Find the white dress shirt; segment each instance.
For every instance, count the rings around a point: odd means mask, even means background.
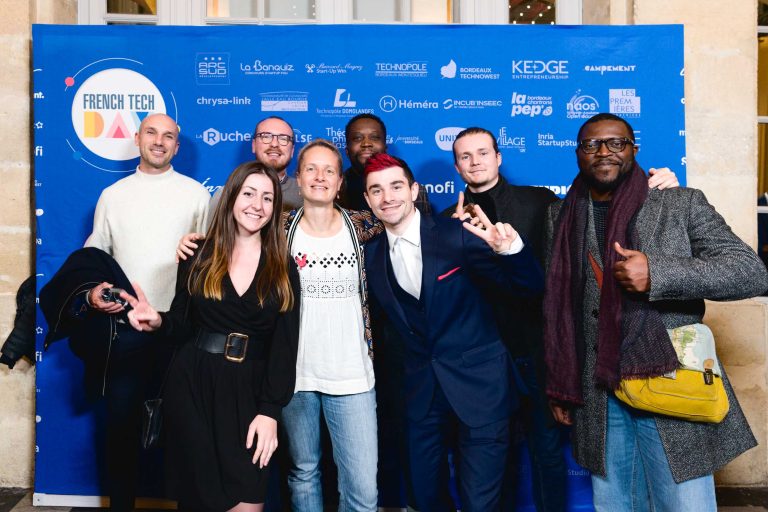
[[[390,250],[390,257],[396,279],[401,288],[419,300],[422,281],[422,272],[423,266],[421,249],[420,220],[420,211],[416,209],[410,223],[402,235],[395,235],[386,229]]]
[[[401,235],[397,235],[386,229],[390,250],[390,257],[396,279],[401,288],[419,300],[422,281],[422,273],[423,267],[421,245],[421,235],[420,230],[421,218],[420,211],[416,209],[410,223]],[[519,253],[525,246],[519,234],[508,249],[497,254],[504,256]]]

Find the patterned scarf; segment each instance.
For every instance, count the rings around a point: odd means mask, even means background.
[[[595,382],[609,389],[616,389],[621,379],[659,376],[678,367],[677,357],[659,313],[649,305],[647,295],[626,293],[614,279],[612,268],[621,257],[615,251],[613,242],[619,242],[623,248],[637,249],[638,242],[633,220],[647,198],[648,190],[646,175],[636,162],[630,172],[613,193],[606,220],[603,281],[600,293],[600,309],[598,321],[597,356],[594,378]],[[577,176],[562,205],[552,244],[551,261],[547,274],[544,303],[544,345],[547,368],[547,394],[555,399],[576,404],[582,404],[582,374],[583,358],[578,352],[578,337],[584,335],[582,306],[585,279],[595,277],[590,273],[585,273],[588,258],[586,241],[590,198],[589,188],[581,176]]]

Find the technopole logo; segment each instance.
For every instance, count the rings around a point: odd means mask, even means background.
[[[125,162],[139,158],[139,151],[134,142],[134,136],[144,118],[151,114],[167,112],[165,101],[160,91],[150,79],[138,72],[127,68],[111,68],[96,72],[84,80],[79,86],[74,94],[71,108],[72,124],[79,143],[88,151],[78,150],[79,145],[67,139],[75,159],[80,160],[93,167],[109,172],[124,172],[132,170],[132,166],[126,167]],[[65,79],[67,89],[77,86],[77,77],[85,68],[73,76]],[[107,161],[106,165],[89,156],[88,152]]]

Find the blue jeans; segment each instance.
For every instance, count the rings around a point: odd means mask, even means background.
[[[282,413],[283,424],[288,438],[288,448],[292,464],[288,477],[288,483],[291,493],[292,510],[306,512],[323,512],[323,502],[319,464],[321,456],[320,437],[320,419],[322,410],[330,434],[333,447],[333,457],[338,469],[338,482],[340,498],[339,511],[373,512],[377,511],[377,466],[378,462],[376,402],[374,389],[366,392],[352,395],[330,395],[318,392],[297,392]]]
[[[635,512],[651,510],[655,512],[716,512],[714,480],[712,474],[680,483],[675,483],[653,416],[635,411],[609,394],[608,399],[606,452],[607,478],[592,475],[594,507],[597,512],[608,511],[630,511]]]

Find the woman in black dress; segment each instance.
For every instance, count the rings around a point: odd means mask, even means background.
[[[279,220],[282,200],[277,173],[257,162],[249,162],[235,169],[226,183],[205,242],[197,257],[181,263],[175,297],[169,312],[160,314],[148,304],[141,289],[134,285],[138,298],[123,294],[134,309],[127,315],[134,328],[145,331],[156,331],[173,339],[184,340],[170,368],[164,398],[164,416],[170,486],[181,510],[260,512],[263,508],[268,476],[267,465],[277,446],[277,418],[293,396],[298,336],[299,282],[295,264],[287,258],[285,235]]]

